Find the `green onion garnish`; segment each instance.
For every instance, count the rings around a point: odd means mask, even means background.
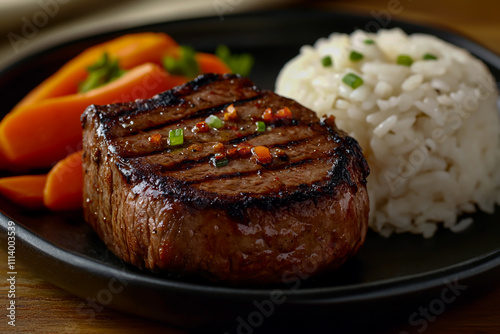
[[[396,62],[398,63],[396,64],[407,66],[411,66],[413,62],[412,58],[408,55],[402,54],[403,55],[399,55]]]
[[[184,143],[183,129],[176,129],[174,130],[170,130],[169,133],[169,140],[170,146],[174,146],[181,145]]]
[[[266,126],[264,122],[262,121],[258,121],[257,123],[256,121],[257,130],[258,132],[262,132],[266,131]]]
[[[425,60],[436,60],[439,58],[433,54],[427,53],[423,56],[424,61]]]
[[[358,61],[362,60],[364,57],[364,55],[356,51],[351,51],[350,56],[350,60],[355,62]]]
[[[344,76],[342,80],[344,83],[354,89],[358,88],[360,86],[364,83],[363,79],[356,75],[357,74],[349,73]]]
[[[331,57],[330,56],[326,56],[321,59],[321,64],[322,62],[323,67],[331,67],[333,65],[333,61]]]
[[[213,161],[214,166],[220,168],[218,167],[222,167],[228,165],[229,161],[229,159],[227,158],[217,159],[213,158],[212,163]]]
[[[191,79],[196,77],[200,72],[199,68],[198,63],[195,58],[196,53],[195,49],[189,46],[180,46],[179,51],[179,56],[178,58],[170,56],[165,57],[163,60],[163,65],[167,72],[171,74],[185,76]]]
[[[211,115],[205,119],[205,121],[211,128],[215,128],[218,129],[222,127],[223,123],[221,119],[214,115]]]
[[[365,39],[364,42],[364,44],[371,45],[371,44],[375,44],[375,41],[372,39]]]
[[[104,85],[118,78],[126,72],[125,70],[121,69],[118,63],[118,59],[111,59],[107,53],[103,53],[103,55],[92,65],[87,68],[88,74],[87,78],[79,84],[78,90],[80,93],[84,93],[93,89]]]
[[[217,56],[230,68],[233,73],[236,73],[247,77],[250,73],[254,63],[254,59],[252,55],[248,53],[238,54],[232,54],[229,48],[225,45],[220,45],[216,48],[215,55]]]

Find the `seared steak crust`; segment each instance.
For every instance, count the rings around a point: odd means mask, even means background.
[[[90,106],[82,116],[84,132],[84,216],[111,250],[124,260],[137,266],[183,274],[200,274],[211,279],[237,283],[265,283],[282,281],[286,275],[301,270],[309,275],[337,267],[355,252],[364,241],[368,219],[368,200],[365,183],[369,170],[356,141],[337,129],[333,119],[319,120],[314,113],[294,101],[255,87],[251,81],[234,75],[204,75],[187,84],[165,92],[151,99],[105,106]],[[273,153],[272,162],[263,164],[247,156],[230,157],[227,165],[218,168],[212,164],[214,155],[221,150],[229,150],[243,143],[250,147],[265,146]],[[227,120],[222,128],[202,133],[195,131],[195,125],[211,115],[221,115],[231,104],[238,110],[238,121]],[[293,118],[278,119],[262,132],[257,132],[255,123],[267,108],[277,110],[286,106],[292,111]],[[169,146],[169,130],[184,128],[184,145]]]

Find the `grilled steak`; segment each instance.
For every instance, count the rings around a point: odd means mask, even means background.
[[[369,206],[365,183],[369,170],[357,142],[335,127],[333,117],[320,121],[312,111],[291,100],[257,88],[250,80],[233,75],[214,75],[203,75],[193,81],[146,100],[103,106],[89,106],[82,116],[84,132],[84,216],[108,247],[122,259],[139,267],[188,275],[200,275],[210,279],[236,283],[261,283],[280,282],[290,275],[304,273],[308,276],[337,267],[357,251],[364,241],[367,228]]]

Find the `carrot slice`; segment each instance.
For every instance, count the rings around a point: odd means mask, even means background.
[[[232,73],[231,69],[218,57],[212,54],[204,53],[198,53],[196,54],[195,58],[199,65],[201,73],[216,73],[221,74],[228,73]]]
[[[103,86],[82,94],[76,94],[45,100],[34,105],[29,105],[7,115],[0,124],[0,145],[5,156],[10,163],[25,168],[47,167],[63,158],[70,152],[80,148],[82,137],[82,129],[80,117],[86,107],[92,104],[106,104],[129,101],[139,98],[149,98],[160,92],[170,89],[187,81],[184,77],[168,75],[159,65],[146,63],[131,70],[119,78]]]
[[[87,67],[95,63],[104,53],[108,53],[111,57],[117,58],[121,68],[126,69],[130,69],[145,63],[150,62],[160,64],[163,56],[171,48],[177,48],[177,43],[169,36],[163,33],[138,33],[126,35],[93,47],[89,48],[63,66],[53,75],[40,84],[20,101],[13,110],[14,111],[26,106],[31,105],[46,99],[63,96],[71,94],[76,94],[78,90],[78,84],[88,76]]]
[[[15,167],[13,163],[10,163],[5,155],[2,150],[0,144],[0,170],[10,170],[14,171]]]
[[[43,207],[43,192],[47,176],[45,175],[25,175],[21,176],[16,176],[0,178],[0,193],[9,199],[13,202],[30,209],[39,209]]]
[[[43,202],[46,207],[54,211],[75,210],[81,208],[82,204],[83,175],[82,166],[82,151],[77,151],[60,161],[49,171],[43,192]]]

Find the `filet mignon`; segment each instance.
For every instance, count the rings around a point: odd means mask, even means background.
[[[234,75],[208,74],[147,100],[101,106],[92,105],[83,113],[84,216],[111,250],[122,259],[139,267],[185,275],[201,275],[212,280],[233,283],[262,283],[281,282],[294,273],[311,275],[338,267],[357,251],[365,239],[369,210],[366,182],[369,170],[360,148],[355,140],[336,128],[333,117],[321,120],[313,112],[294,101],[255,87],[251,80]]]

